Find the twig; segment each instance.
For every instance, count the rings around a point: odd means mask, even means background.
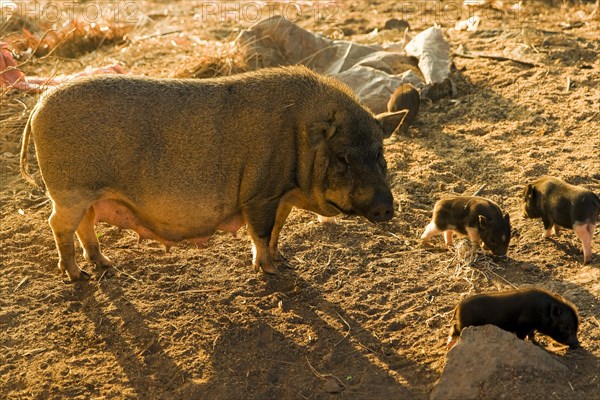
[[[28,281],[29,277],[27,276],[23,278],[19,283],[13,290],[13,293],[17,291],[20,287]]]
[[[136,278],[130,274],[124,271],[117,268],[118,267],[113,266],[114,269],[118,272],[134,280],[134,281],[141,282],[141,280]]]
[[[508,57],[503,56],[491,55],[479,53],[468,54],[464,53],[459,53],[455,52],[451,55],[458,57],[473,59],[481,58],[490,59],[498,61],[510,61],[531,67],[537,67],[541,66],[539,64]]]
[[[142,356],[144,352],[145,353],[155,342],[155,338],[152,338],[150,342],[140,351],[136,354],[139,356]]]
[[[194,289],[177,291],[177,293],[193,293],[197,294],[208,293],[218,292],[224,289],[222,288],[211,288],[209,289]]]
[[[488,271],[490,272],[502,280],[506,283],[513,287],[513,288],[518,289],[518,287],[503,277],[496,273],[490,269]]]
[[[28,208],[32,209],[36,209],[41,207],[47,203],[51,201],[50,200],[49,198],[45,199],[45,200],[30,207]]]
[[[149,39],[151,38],[164,36],[175,33],[179,33],[183,31],[182,29],[174,29],[176,30],[172,30],[163,32],[159,32],[139,37],[132,40],[133,42],[137,42]]]
[[[323,374],[317,371],[311,364],[307,356],[305,356],[308,365],[316,377],[320,379],[325,380],[328,378],[333,378],[338,381],[339,384],[345,389],[346,387],[342,381],[339,378],[334,375],[330,374]]]
[[[485,183],[481,185],[473,194],[473,196],[477,196],[487,187],[487,183],[486,185]]]
[[[37,348],[33,349],[27,350],[21,355],[25,356],[34,355],[42,352],[46,350],[46,348]]]
[[[336,313],[341,320],[345,323],[348,328],[348,330],[342,339],[335,343],[334,346],[335,347],[345,340],[349,335],[351,330],[351,327],[349,323],[336,311]]]
[[[103,279],[106,273],[107,273],[109,269],[107,267],[107,270],[106,268],[100,277],[98,281],[98,283],[100,283],[102,279]]]

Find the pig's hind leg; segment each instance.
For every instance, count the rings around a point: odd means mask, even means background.
[[[439,229],[436,224],[432,221],[426,226],[425,230],[421,236],[421,241],[426,242],[434,236],[443,233],[443,230]]]
[[[578,225],[574,226],[575,233],[582,243],[583,251],[583,263],[586,264],[592,261],[592,241],[593,235],[595,228],[595,224],[590,223],[583,225]]]
[[[63,275],[67,274],[71,281],[76,281],[82,279],[88,279],[89,275],[78,267],[75,258],[74,235],[89,205],[83,205],[81,200],[69,201],[58,203],[53,198],[53,210],[49,219],[49,223],[53,232],[59,255],[59,260],[58,267]],[[73,204],[65,205],[72,202]]]
[[[79,225],[76,232],[78,238],[84,250],[84,257],[92,262],[98,267],[107,268],[112,266],[111,261],[101,253],[99,242],[94,229],[95,216],[94,207],[89,207]]]

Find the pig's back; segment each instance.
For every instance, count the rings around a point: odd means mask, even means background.
[[[203,194],[208,196],[207,183],[220,190],[214,196],[231,197],[235,193],[221,193],[229,188],[239,188],[244,173],[252,175],[252,171],[266,171],[272,164],[284,169],[283,161],[293,158],[293,126],[295,122],[281,105],[291,103],[299,95],[290,89],[278,96],[275,92],[277,83],[274,79],[251,82],[233,79],[214,81],[157,79],[109,76],[86,78],[65,85],[44,98],[32,122],[34,140],[38,149],[38,159],[47,185],[56,187],[65,183],[63,176],[54,178],[53,173],[58,165],[72,172],[70,186],[76,185],[78,180],[84,186],[102,187],[109,186],[118,190],[125,189],[129,192],[155,190],[158,185],[166,191],[175,190],[195,196],[201,185]],[[133,186],[131,180],[143,177],[143,181]]]

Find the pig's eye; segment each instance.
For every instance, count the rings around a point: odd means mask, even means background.
[[[336,167],[339,172],[346,172],[348,168],[348,161],[347,156],[343,155],[337,155],[336,158]]]

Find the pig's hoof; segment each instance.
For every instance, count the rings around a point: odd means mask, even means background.
[[[271,258],[273,262],[278,263],[284,263],[286,262],[286,258],[282,255],[280,251],[276,251],[271,254]]]
[[[84,258],[91,262],[98,267],[103,268],[109,268],[113,266],[113,265],[112,261],[100,253],[95,253],[97,254],[90,255],[85,252],[84,253]]]
[[[259,272],[257,271],[262,270],[264,273],[273,275],[278,273],[277,269],[271,264],[255,264],[254,266],[255,272]]]
[[[73,283],[78,282],[87,281],[91,278],[90,274],[85,271],[81,270],[80,269],[79,274],[75,275],[66,274],[69,278],[67,282]]]

